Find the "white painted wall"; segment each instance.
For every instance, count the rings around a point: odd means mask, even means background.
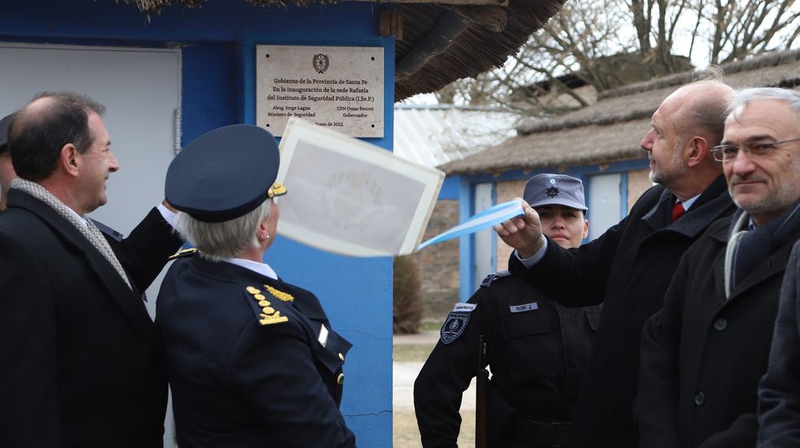
[[[589,178],[588,218],[590,222],[589,240],[592,240],[601,235],[609,228],[620,221],[621,199],[621,173],[610,174],[596,175]]]
[[[489,274],[494,272],[494,256],[493,243],[495,236],[493,229],[489,228],[474,234],[474,263],[473,276],[474,282],[472,290],[477,290],[484,278]],[[493,206],[493,200],[492,195],[493,187],[492,183],[475,184],[473,215]]]

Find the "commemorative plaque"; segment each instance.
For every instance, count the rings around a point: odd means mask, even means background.
[[[380,138],[384,136],[384,52],[382,47],[330,47],[258,45],[256,49],[256,116],[257,124],[264,127],[276,136],[282,136],[287,123],[291,117],[302,118],[322,127],[331,129],[352,137]]]

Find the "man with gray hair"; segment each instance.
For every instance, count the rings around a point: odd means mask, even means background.
[[[636,408],[641,447],[755,447],[757,430],[756,411],[758,381],[766,371],[784,270],[793,244],[800,238],[800,158],[800,92],[775,88],[756,88],[739,91],[730,103],[722,144],[713,149],[715,158],[722,163],[730,194],[739,208],[731,219],[718,220],[684,255],[666,294],[664,307],[646,323],[643,331],[639,391]]]
[[[179,212],[175,227],[198,249],[177,259],[166,275],[158,299],[157,325],[163,334],[179,447],[208,447],[355,448],[355,435],[347,426],[339,407],[343,392],[344,376],[342,369],[351,344],[334,331],[315,294],[281,280],[271,266],[263,262],[265,253],[276,239],[280,211],[274,200],[288,191],[276,179],[279,166],[279,149],[271,133],[254,125],[232,125],[210,131],[191,142],[172,160],[165,183],[166,198]]]

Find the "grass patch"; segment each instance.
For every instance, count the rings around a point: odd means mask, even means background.
[[[421,322],[420,327],[420,331],[425,332],[438,332],[442,325],[443,321],[437,320],[427,320]]]
[[[433,348],[434,344],[395,344],[393,347],[393,358],[394,362],[424,362],[427,358]]]

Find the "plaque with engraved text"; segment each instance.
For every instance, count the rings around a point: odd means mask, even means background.
[[[256,50],[256,122],[276,136],[281,136],[290,117],[302,118],[322,127],[331,129],[353,137],[382,138],[384,134],[384,53],[383,47],[330,47],[257,45]]]

